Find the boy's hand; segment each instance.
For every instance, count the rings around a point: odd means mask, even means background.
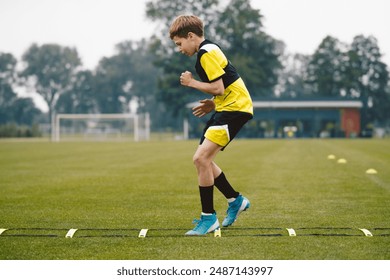
[[[213,100],[211,99],[206,99],[199,101],[200,103],[201,104],[197,106],[192,108],[193,112],[193,116],[194,115],[200,118],[201,117],[202,117],[209,113],[215,109],[215,104]]]
[[[180,77],[180,81],[181,85],[185,86],[189,86],[189,85],[193,78],[192,73],[188,71],[184,72],[183,72]]]

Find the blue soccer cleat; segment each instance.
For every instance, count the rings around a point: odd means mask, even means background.
[[[250,203],[249,200],[241,195],[239,195],[236,199],[235,201],[231,202],[228,203],[228,208],[226,212],[227,214],[226,218],[223,220],[222,225],[223,227],[227,227],[233,224],[236,220],[238,216],[241,212],[245,211],[250,207]]]
[[[208,233],[213,232],[220,227],[219,222],[215,213],[214,214],[206,215],[202,213],[201,215],[201,219],[199,220],[195,219],[192,223],[197,224],[194,229],[189,231],[185,233],[185,235],[190,236],[195,236],[204,235]]]

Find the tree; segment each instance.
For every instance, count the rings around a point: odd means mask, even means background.
[[[40,114],[40,112],[35,106],[31,98],[18,98],[17,94],[13,91],[13,84],[17,82],[17,76],[16,67],[17,61],[15,57],[11,54],[5,53],[0,53],[0,124],[4,124],[15,123],[21,125],[23,124],[28,125],[32,125],[36,116]]]
[[[10,122],[13,118],[13,114],[11,108],[13,104],[17,98],[17,96],[12,87],[12,84],[15,80],[15,69],[17,61],[12,54],[4,53],[0,53],[0,123],[5,123]]]
[[[292,98],[299,97],[310,96],[312,93],[311,87],[305,82],[307,74],[307,70],[310,57],[311,56],[299,54],[288,54],[282,57],[283,69],[279,73],[279,82],[277,88],[277,96],[284,97]]]
[[[153,97],[156,86],[156,82],[158,75],[158,69],[152,64],[153,57],[148,51],[148,43],[144,40],[137,42],[128,41],[120,43],[116,46],[117,53],[113,57],[104,58],[100,61],[96,73],[96,97],[98,104],[99,110],[106,113],[129,112],[129,101],[137,102],[141,111],[146,111],[146,107]]]
[[[13,103],[11,109],[12,114],[12,118],[14,122],[20,125],[26,125],[31,126],[35,124],[35,118],[41,114],[40,110],[36,108],[32,98],[17,98]]]
[[[168,29],[174,18],[181,14],[190,13],[201,17],[205,25],[205,36],[219,44],[242,76],[252,95],[257,96],[271,95],[274,86],[277,82],[277,71],[281,66],[278,58],[281,45],[262,31],[261,16],[258,10],[252,9],[248,0],[233,0],[224,7],[216,0],[180,1],[161,0],[147,2],[147,16],[151,19],[160,23],[162,33],[156,35],[153,39],[152,50],[156,55],[156,65],[163,70],[158,82],[159,88],[159,97],[174,115],[179,115],[185,112],[185,104],[202,98],[198,94],[192,94],[196,91],[180,86],[179,77],[181,72],[194,69],[194,58],[189,59],[175,52],[175,46],[168,38]]]
[[[128,75],[126,82],[123,89],[126,94],[130,99],[138,104],[138,111],[142,112],[151,111],[154,103],[155,103],[155,97],[157,85],[157,79],[161,71],[154,65],[155,56],[150,50],[149,42],[145,40],[140,40],[142,41],[134,43],[130,42],[123,42],[117,45],[118,50],[120,55],[126,56],[130,56],[130,64],[126,67]]]
[[[176,17],[181,14],[192,14],[201,15],[203,21],[206,27],[205,33],[210,34],[216,33],[213,27],[215,25],[219,0],[192,0],[188,1],[174,0],[156,0],[147,2],[147,17],[152,20],[159,23],[160,29],[155,36],[151,38],[150,50],[155,56],[154,64],[162,71],[157,81],[158,88],[157,95],[157,99],[163,103],[172,116],[178,116],[184,113],[185,104],[189,102],[201,99],[198,92],[196,95],[194,90],[180,86],[179,79],[180,73],[189,70],[193,72],[195,62],[194,58],[189,59],[178,53],[175,46],[171,41],[169,37],[169,26]]]
[[[213,32],[217,13],[219,6],[219,0],[189,0],[185,1],[177,0],[152,0],[146,3],[146,14],[148,18],[152,20],[160,23],[160,33],[158,37],[163,42],[169,42],[168,31],[170,24],[178,15],[183,14],[192,14],[201,16],[206,26],[209,26],[209,32]],[[213,33],[208,35],[214,35]]]
[[[274,39],[262,31],[262,16],[259,10],[252,8],[249,0],[231,0],[219,17],[216,29],[217,39],[224,47],[227,55],[242,76],[252,96],[271,96],[278,79],[278,72],[282,66],[279,58],[284,49],[284,44]]]
[[[313,95],[324,97],[338,97],[342,94],[344,76],[343,75],[344,64],[346,60],[345,52],[346,46],[337,39],[328,35],[321,43],[313,55],[309,63],[307,78],[306,82],[311,85],[313,91]]]
[[[21,72],[21,76],[33,83],[35,89],[43,98],[47,102],[49,109],[49,118],[55,110],[55,106],[61,94],[62,94],[70,87],[72,79],[77,69],[81,65],[81,61],[75,48],[63,47],[56,44],[47,44],[40,46],[33,44],[24,54],[22,58],[26,65],[25,69]]]
[[[376,38],[372,36],[366,37],[359,35],[354,38],[348,54],[348,61],[345,73],[346,77],[346,91],[349,96],[360,98],[364,102],[363,115],[363,128],[370,122],[377,121],[384,122],[386,119],[387,112],[390,105],[388,95],[386,88],[389,82],[389,73],[386,65],[381,60],[382,55],[378,46]]]
[[[369,124],[375,121],[384,123],[388,115],[388,109],[390,105],[387,87],[389,82],[389,74],[386,64],[380,61],[382,56],[376,40],[373,36],[365,37],[361,35],[355,37],[350,46],[340,42],[335,38],[328,36],[324,39],[310,60],[307,75],[307,81],[313,88],[313,93],[318,96],[359,98],[363,101],[362,116],[362,127],[365,128]]]
[[[94,75],[91,71],[87,70],[85,71],[80,71],[76,73],[72,80],[71,87],[64,92],[59,98],[56,107],[57,112],[66,113],[94,113],[98,112],[98,108],[95,96],[96,87],[95,84],[96,83]]]

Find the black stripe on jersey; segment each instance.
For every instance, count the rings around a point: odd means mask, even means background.
[[[223,100],[227,100],[225,99],[232,93],[231,89],[228,94],[227,93]]]
[[[223,107],[227,107],[237,102],[235,101],[234,101],[230,103],[223,106]]]

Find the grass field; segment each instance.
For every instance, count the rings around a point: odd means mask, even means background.
[[[184,237],[184,233],[193,227],[192,218],[199,218],[200,208],[195,168],[190,160],[198,142],[194,141],[131,142],[93,143],[0,142],[0,229],[9,229],[0,234],[0,260],[37,259],[134,259],[228,259],[309,260],[340,259],[367,260],[390,259],[390,140],[315,140],[235,140],[216,160],[223,169],[233,185],[250,199],[252,205],[231,228],[222,229],[222,238],[215,238],[212,233],[205,237]],[[226,203],[221,194],[215,191],[215,206],[221,222],[226,211]],[[138,238],[139,229],[148,228],[147,238]],[[70,228],[78,229],[73,238],[64,238]],[[285,228],[294,228],[297,236],[291,238]],[[369,175],[364,172],[370,168],[376,169],[379,174]],[[366,237],[360,228],[368,229],[374,237]],[[347,164],[336,163],[338,158],[346,158]],[[335,154],[336,160],[327,159],[328,154]]]

